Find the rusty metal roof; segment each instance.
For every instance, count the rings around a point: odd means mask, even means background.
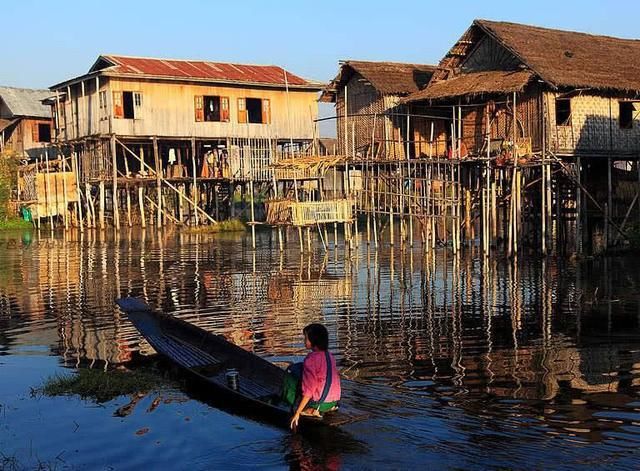
[[[123,56],[117,55],[101,55],[88,73],[101,71],[112,74],[135,75],[177,79],[219,82],[229,82],[276,86],[283,87],[287,84],[292,87],[299,88],[309,88],[319,90],[322,85],[316,82],[309,81],[287,71],[281,67],[269,65],[255,65],[224,63],[205,61],[167,59]]]

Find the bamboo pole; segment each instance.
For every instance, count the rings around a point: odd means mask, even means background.
[[[63,195],[63,203],[64,207],[63,212],[63,218],[65,230],[69,230],[68,213],[68,203],[67,190],[66,175],[65,177],[66,169],[66,158],[61,160],[62,167],[62,171]],[[56,196],[57,194],[57,185],[56,183]]]
[[[146,222],[144,206],[144,201],[145,197],[144,192],[144,188],[141,184],[138,188],[138,200],[141,222],[141,226],[142,228],[146,228]]]
[[[159,207],[157,203],[152,199],[145,195],[145,199],[157,210],[161,211],[161,214],[164,214],[165,218],[169,219],[175,223],[181,225],[182,223],[175,218],[175,217],[168,213],[167,213],[166,209]]]
[[[250,172],[250,207],[251,221],[252,243],[252,247],[255,251],[256,247],[255,220],[254,197],[254,165],[251,165]],[[251,148],[249,148],[249,149],[251,153]]]
[[[154,160],[155,164],[156,184],[157,214],[156,213],[157,223],[156,223],[158,230],[162,225],[162,186],[161,188],[162,180],[162,171],[158,146],[157,137],[152,137],[153,151]]]
[[[118,206],[118,199],[117,170],[117,156],[116,141],[115,134],[111,134],[110,139],[110,147],[112,159],[112,195],[113,219],[114,228],[119,229],[120,227],[119,215]]]
[[[197,226],[199,222],[198,219],[198,210],[197,212],[198,205],[199,193],[197,183],[196,153],[196,145],[195,138],[191,138],[191,155],[193,175],[193,197],[194,217],[195,225]],[[230,195],[231,201],[231,205],[233,205],[233,194]]]
[[[49,160],[49,150],[45,148],[46,175],[45,182],[45,197],[46,211],[49,217],[50,225],[50,230],[54,230],[54,224],[53,219],[52,212],[50,208],[50,183]]]
[[[202,209],[197,206],[193,200],[183,193],[176,187],[164,178],[160,179],[170,188],[177,193],[178,193],[188,202],[193,205],[196,210],[201,212],[211,223],[216,224],[217,222]],[[125,145],[120,142],[123,148],[137,159],[146,167],[150,170],[154,170]]]
[[[78,169],[78,154],[76,150],[71,156],[72,160],[72,170],[74,175],[74,179],[78,198],[76,205],[76,214],[78,221],[79,228],[81,233],[84,232],[84,227],[83,223],[84,219],[83,214],[81,196],[82,192],[79,180]]]

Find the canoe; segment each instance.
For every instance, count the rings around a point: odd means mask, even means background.
[[[280,426],[288,427],[292,412],[291,407],[281,399],[282,386],[286,373],[283,369],[256,355],[243,349],[228,341],[223,337],[204,330],[192,324],[168,314],[155,311],[148,305],[138,298],[123,298],[115,301],[121,310],[125,312],[132,323],[140,333],[157,352],[196,378],[215,393],[217,397],[227,399],[242,409],[243,413],[249,412],[270,419]],[[353,408],[345,408],[342,404],[337,411],[325,413],[321,418],[301,417],[299,427],[331,426],[336,427],[364,419],[367,415]]]

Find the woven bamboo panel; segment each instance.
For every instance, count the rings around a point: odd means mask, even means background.
[[[40,217],[62,214],[66,213],[65,200],[65,186],[66,188],[66,203],[74,202],[78,201],[78,194],[76,184],[75,176],[73,172],[57,172],[48,174],[43,173],[39,173],[36,178],[37,214]]]
[[[351,199],[342,199],[338,200],[334,200],[315,202],[293,202],[291,205],[291,221],[294,226],[305,226],[328,223],[340,223],[351,222],[353,218],[354,201]]]

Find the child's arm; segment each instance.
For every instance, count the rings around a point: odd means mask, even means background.
[[[311,396],[303,395],[303,396],[295,413],[290,422],[290,428],[295,431],[297,428],[301,412],[304,410],[311,399]]]

